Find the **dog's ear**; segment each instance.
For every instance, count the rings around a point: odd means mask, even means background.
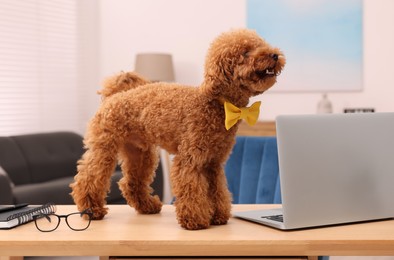
[[[220,79],[219,81],[218,78],[212,76],[206,75],[204,81],[201,86],[201,90],[205,96],[208,96],[212,98],[213,99],[215,99],[221,96],[222,91],[223,93],[222,89],[224,85],[220,83]]]
[[[226,57],[223,55],[215,55],[206,60],[205,68],[204,81],[202,85],[202,90],[208,95],[214,98],[220,97],[224,90],[223,88],[231,84],[233,72],[233,59]]]
[[[234,67],[238,64],[244,60],[242,53],[235,49],[230,48],[233,46],[224,46],[222,49],[218,49],[207,58],[205,66],[205,75],[215,78],[218,81],[229,83],[233,80],[232,78],[234,71]]]

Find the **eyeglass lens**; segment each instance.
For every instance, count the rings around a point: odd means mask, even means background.
[[[45,231],[45,232],[54,230],[58,227],[60,220],[56,215],[49,214],[49,215],[42,214],[35,218],[35,223],[37,228],[41,231]]]
[[[89,214],[77,212],[78,213],[74,213],[64,216],[59,216],[55,214],[43,215],[41,215],[35,218],[35,223],[37,228],[41,231],[45,232],[49,232],[54,230],[59,226],[60,220],[61,218],[65,218],[67,224],[71,229],[76,231],[80,231],[84,230],[88,228],[90,224],[90,218]]]
[[[90,223],[90,216],[87,214],[81,213],[77,212],[79,213],[73,213],[68,215],[66,219],[66,221],[69,227],[74,230],[78,231],[87,229],[89,227]]]

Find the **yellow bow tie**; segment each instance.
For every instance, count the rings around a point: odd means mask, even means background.
[[[253,125],[257,122],[259,115],[261,102],[259,101],[260,102],[256,102],[249,107],[241,108],[239,108],[232,104],[228,102],[224,102],[225,116],[225,126],[226,130],[228,130],[237,123],[237,121],[241,119],[245,119],[248,124],[252,126]]]

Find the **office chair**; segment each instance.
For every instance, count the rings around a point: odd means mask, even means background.
[[[233,193],[233,204],[281,204],[281,199],[278,161],[276,137],[250,137],[240,136],[236,138],[236,143],[230,156],[225,166],[225,171],[230,191]]]
[[[225,171],[229,189],[233,196],[233,204],[281,204],[281,198],[278,160],[277,143],[276,137],[265,137],[237,136],[236,143],[225,166]],[[318,260],[328,260],[329,256],[319,256]]]

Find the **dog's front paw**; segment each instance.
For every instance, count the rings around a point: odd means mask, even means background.
[[[207,229],[210,225],[209,221],[205,221],[189,219],[178,219],[178,221],[182,228],[184,228],[188,230],[196,230]]]
[[[222,225],[227,224],[228,221],[231,216],[231,207],[229,206],[230,207],[225,207],[220,210],[222,211],[217,210],[213,216],[212,216],[211,220],[211,224],[214,225]]]
[[[209,227],[210,225],[211,216],[209,211],[203,212],[205,211],[201,210],[185,207],[181,207],[178,205],[176,209],[178,222],[181,226],[182,227],[188,230],[196,230],[205,229]]]
[[[229,217],[227,216],[214,216],[211,221],[211,224],[214,225],[222,225],[227,224]]]

